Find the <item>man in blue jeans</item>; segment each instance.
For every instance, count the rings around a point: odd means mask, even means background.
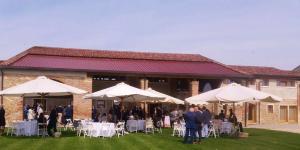
[[[195,137],[196,121],[196,116],[194,110],[194,108],[192,107],[190,107],[188,113],[187,111],[184,115],[184,117],[186,124],[186,130],[184,139],[184,143],[187,144],[194,144],[194,142],[196,135]]]

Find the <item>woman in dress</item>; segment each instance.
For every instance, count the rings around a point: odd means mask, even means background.
[[[50,136],[54,136],[54,133],[57,132],[57,120],[58,114],[56,109],[54,108],[51,112],[49,118],[49,122],[47,127],[48,135]]]
[[[2,135],[3,134],[6,123],[5,120],[5,111],[2,105],[0,105],[0,135]]]

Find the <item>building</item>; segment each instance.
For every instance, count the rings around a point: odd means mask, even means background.
[[[271,123],[297,123],[300,118],[298,109],[300,105],[299,100],[300,102],[300,93],[299,89],[300,79],[299,77],[300,73],[296,73],[292,71],[281,70],[276,68],[270,67],[246,66],[231,66],[231,67],[248,74],[253,77],[247,82],[248,86],[253,88],[264,92],[269,93],[282,97],[284,99],[282,102],[273,104],[269,103],[262,103],[264,102],[253,104],[248,104],[247,111],[248,112],[247,116],[249,124],[254,123],[266,124]]]
[[[33,47],[7,60],[0,62],[1,70],[0,74],[1,82],[1,90],[33,79],[40,75],[44,75],[52,79],[67,84],[92,92],[111,86],[119,82],[125,82],[133,86],[143,89],[150,87],[156,90],[181,99],[212,89],[217,88],[224,84],[235,82],[248,86],[280,96],[284,95],[286,100],[279,104],[237,104],[237,114],[240,119],[249,123],[265,123],[280,122],[280,116],[287,116],[287,122],[298,122],[299,104],[299,88],[300,74],[290,71],[284,71],[273,68],[275,71],[271,73],[270,68],[228,66],[200,55],[190,54],[150,53],[141,52],[93,50],[66,48],[42,47]],[[92,106],[100,112],[107,112],[113,104],[106,101],[86,100],[78,96],[54,97],[49,97],[45,100],[42,100],[37,97],[5,97],[1,98],[1,102],[6,107],[7,120],[18,120],[23,118],[23,106],[26,104],[42,103],[47,111],[57,105],[65,105],[72,104],[74,111],[74,119],[90,118]],[[208,108],[215,110],[219,110],[218,106],[213,105]],[[150,111],[154,104],[145,107],[146,111]],[[259,69],[266,70],[264,75]],[[246,105],[247,115],[243,112]],[[264,86],[266,82],[267,79],[269,86]],[[284,79],[284,82],[279,82],[279,79]],[[281,87],[285,84],[291,87]],[[252,73],[249,68],[253,69]]]
[[[293,71],[298,72],[300,72],[300,65],[293,70]]]

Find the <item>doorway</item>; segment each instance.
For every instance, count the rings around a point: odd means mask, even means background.
[[[288,122],[288,107],[286,106],[280,106],[280,122]]]
[[[296,123],[298,119],[296,118],[298,118],[297,111],[297,106],[289,106],[289,122],[294,123]]]
[[[254,104],[249,103],[248,106],[248,116],[247,116],[249,124],[250,123],[256,123],[256,105]]]

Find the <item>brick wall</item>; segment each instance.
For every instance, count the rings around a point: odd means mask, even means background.
[[[4,89],[32,80],[41,75],[46,76],[50,78],[58,80],[64,83],[81,89],[91,92],[92,88],[92,78],[87,77],[86,73],[70,72],[48,71],[21,70],[4,70]],[[6,118],[8,121],[15,120],[21,120],[23,113],[23,98],[19,97],[13,97],[3,96],[3,102],[6,112]],[[74,109],[74,118],[90,118],[91,114],[91,104],[92,106],[91,100],[86,100],[82,99],[82,95],[74,95],[73,101]]]

